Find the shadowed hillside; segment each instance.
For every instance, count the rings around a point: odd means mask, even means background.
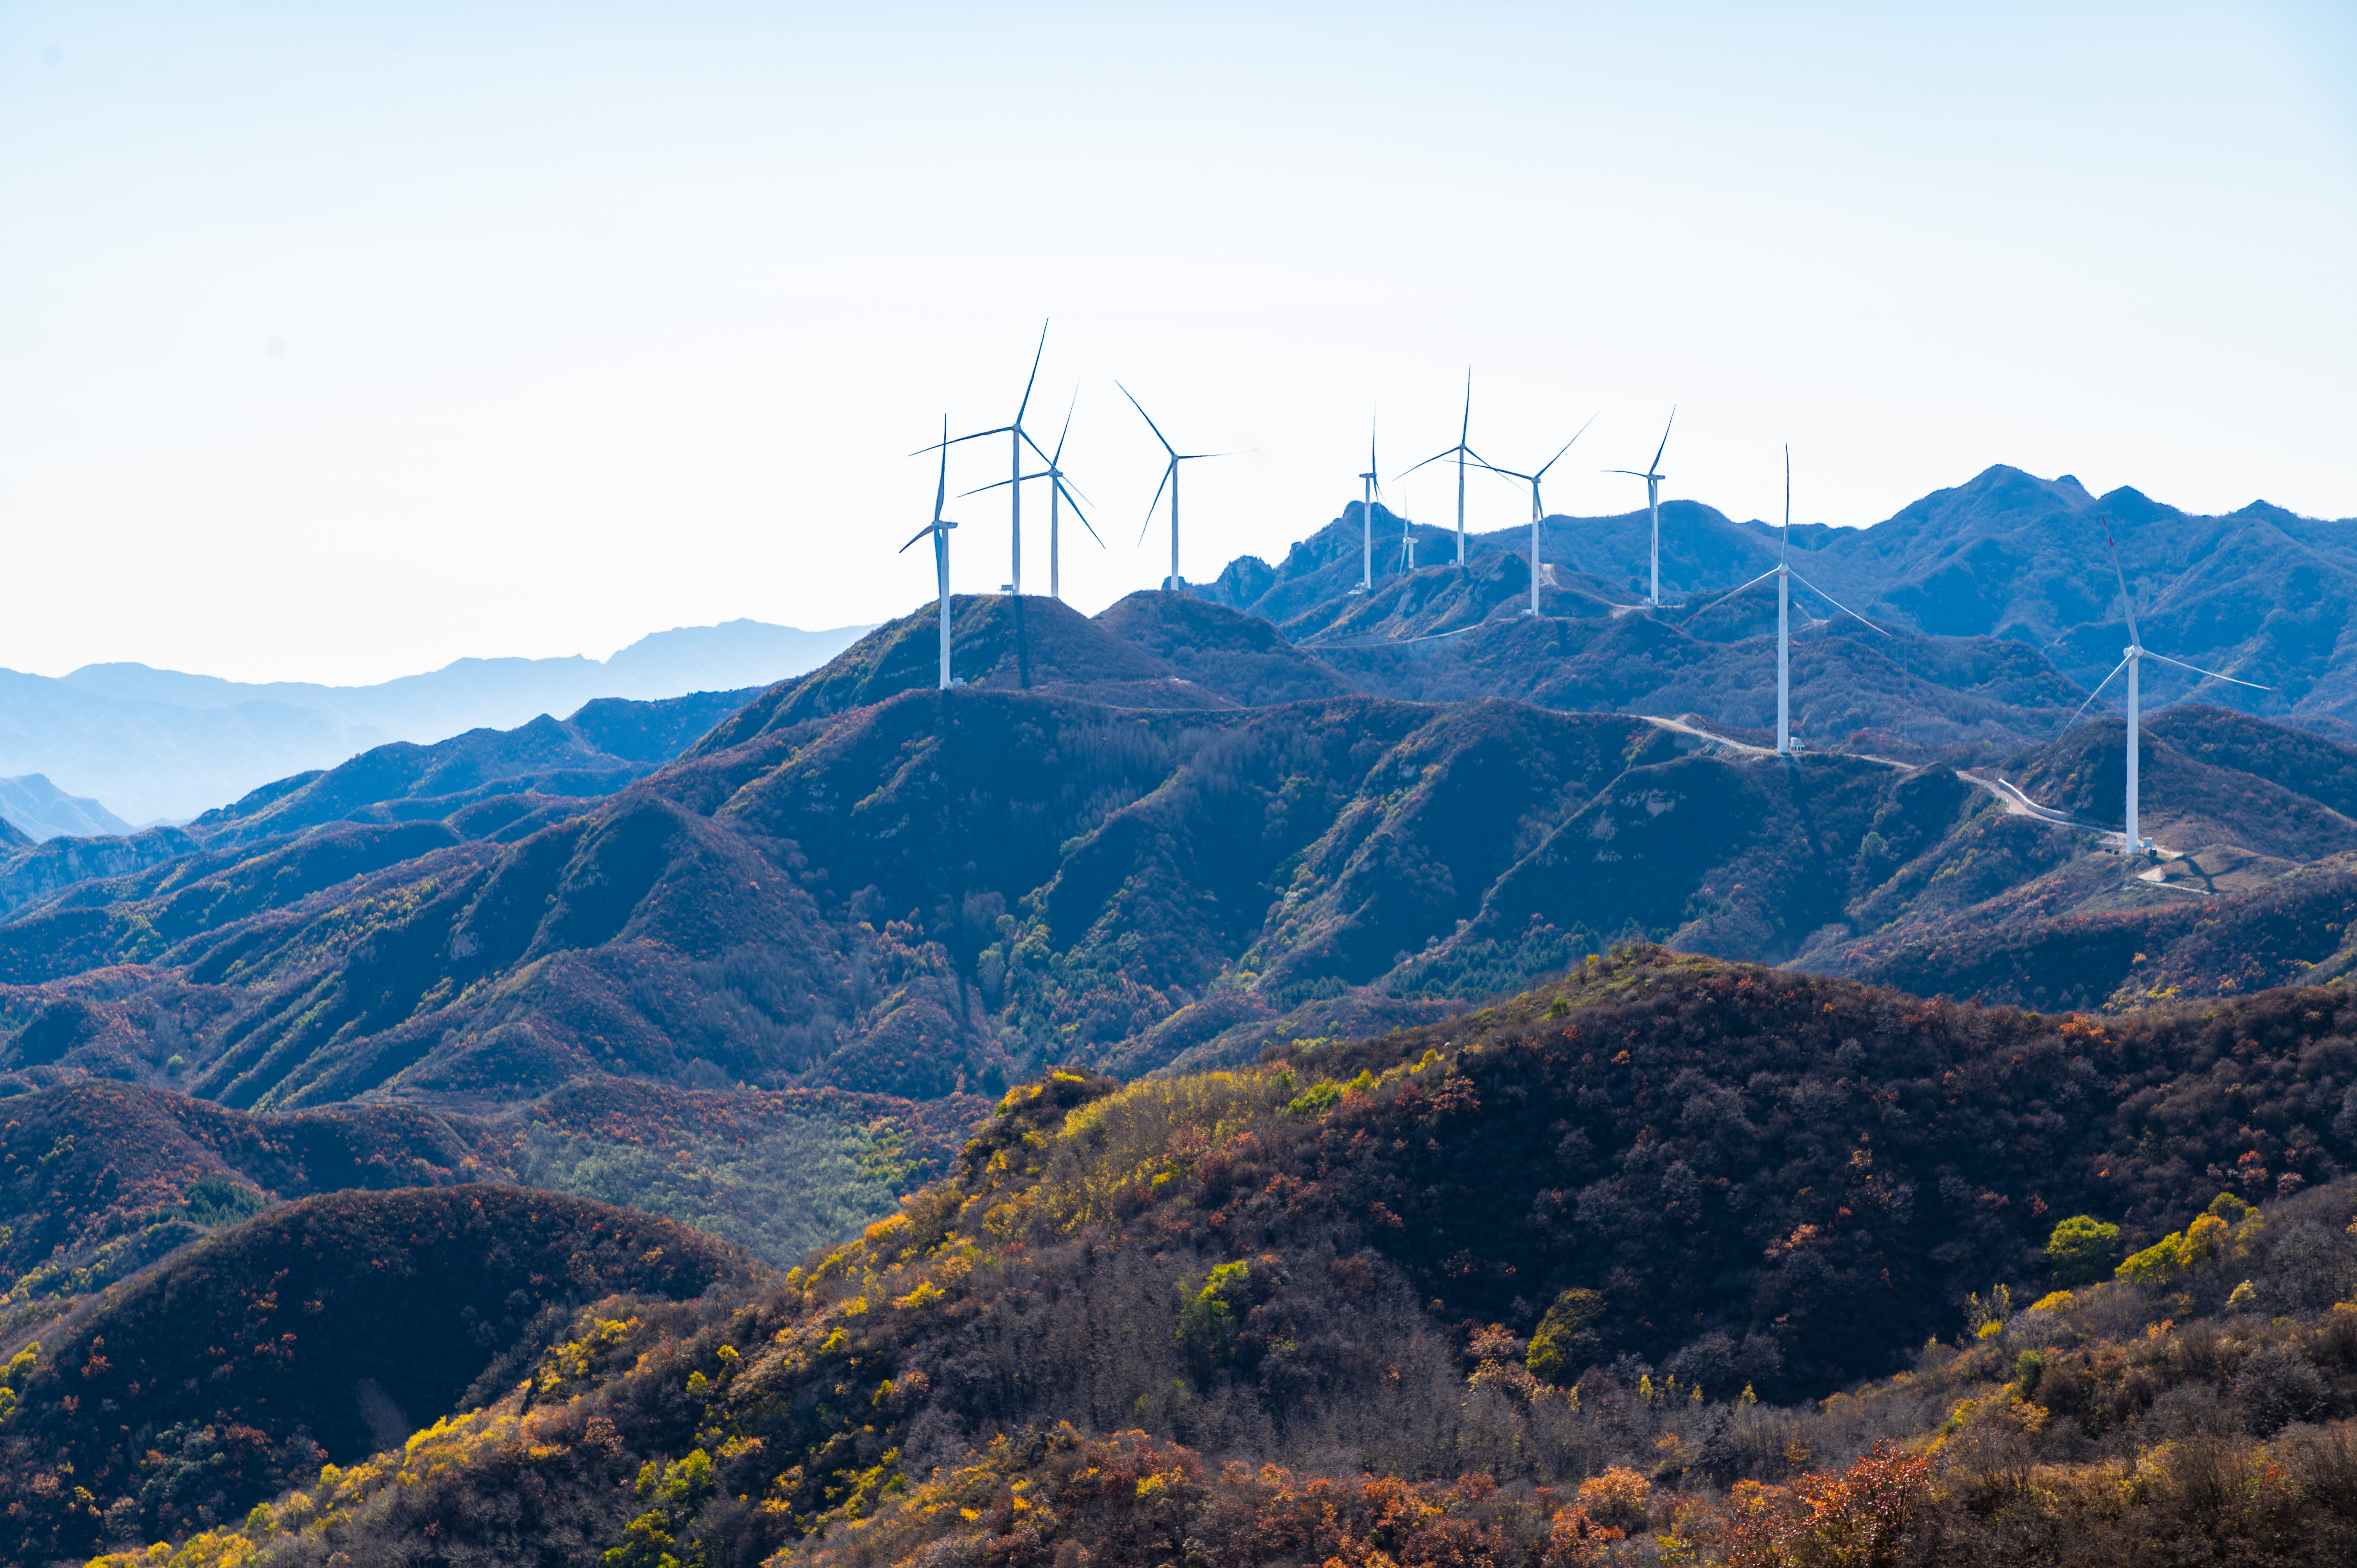
[[[404,1438],[434,1414],[479,1400],[552,1341],[576,1305],[622,1291],[658,1302],[694,1298],[717,1283],[747,1288],[764,1272],[730,1248],[687,1227],[608,1206],[512,1188],[474,1186],[384,1194],[345,1193],[303,1200],[212,1238],[142,1279],[110,1292],[57,1337],[39,1371],[25,1380],[7,1421],[6,1491],[23,1503],[4,1527],[12,1562],[73,1550],[97,1533],[67,1498],[36,1478],[53,1467],[91,1495],[129,1499],[113,1522],[144,1536],[182,1534],[317,1476],[322,1462],[350,1464]],[[135,1423],[89,1422],[84,1407],[136,1416]]]

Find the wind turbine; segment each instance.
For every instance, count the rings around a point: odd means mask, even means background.
[[[949,570],[948,532],[960,525],[942,516],[946,498],[947,416],[943,420],[943,440],[939,448],[941,464],[932,521],[899,549],[901,553],[930,534],[933,539],[937,570],[939,613],[939,686],[945,691],[951,687],[952,617]]]
[[[1083,513],[1073,489],[1068,486],[1059,463],[1077,399],[1077,389],[1054,453],[1047,457],[1047,467],[1039,472],[993,483],[963,493],[960,499],[993,489],[1045,478],[1050,485],[1050,596],[1060,600],[1060,504],[1069,501],[1091,535],[1103,547],[1103,542]]]
[[[1380,493],[1380,483],[1376,456],[1375,424],[1371,416],[1370,468],[1360,476],[1362,480],[1362,579],[1360,592],[1372,592],[1372,521],[1374,500]]]
[[[1046,457],[1023,429],[1022,422],[1035,382],[1049,324],[1044,322],[1033,365],[1015,420],[1008,425],[974,433],[951,439],[944,435],[944,446],[1002,434],[1010,435],[1011,457],[1010,478],[1006,483],[1011,491],[1011,578],[1007,591],[1021,594],[1021,485],[1026,477],[1021,472],[1023,446],[1028,445],[1036,455]]]
[[[1167,486],[1171,498],[1170,526],[1171,564],[1169,575],[1164,585],[1165,591],[1177,592],[1181,585],[1179,571],[1179,513],[1178,492],[1179,466],[1185,461],[1224,456],[1233,453],[1178,454],[1125,385],[1115,383],[1146,421],[1168,455],[1168,460],[1154,499],[1149,504],[1146,524],[1141,529],[1140,542],[1150,526],[1153,511]]]
[[[1839,610],[1887,638],[1890,634],[1836,600],[1790,567],[1791,476],[1789,444],[1785,447],[1785,499],[1782,546],[1778,564],[1686,617],[1688,621],[1772,576],[1778,579],[1779,601],[1777,712],[1776,749],[1779,755],[1789,756],[1792,750],[1790,729],[1790,585],[1795,579]]]
[[[1641,478],[1647,481],[1652,526],[1650,603],[1658,609],[1660,603],[1659,582],[1659,485],[1667,477],[1657,470],[1675,413],[1674,405],[1663,439],[1647,470],[1641,473],[1631,470],[1609,469],[1604,471]]]
[[[1466,395],[1459,443],[1403,471],[1401,478],[1431,462],[1452,456],[1457,457],[1458,483],[1457,525],[1457,564],[1461,568],[1466,563],[1467,540],[1465,519],[1465,465],[1469,457],[1477,465],[1488,467],[1467,445],[1469,435],[1470,371],[1469,367],[1466,388]]]
[[[2073,724],[2121,669],[2127,671],[2126,703],[2126,808],[2122,853],[2131,857],[2139,854],[2146,846],[2139,835],[2138,805],[2140,735],[2139,728],[2139,668],[2142,659],[2149,658],[2216,679],[2266,692],[2273,689],[2144,650],[2133,614],[2133,603],[2106,519],[2104,523],[2105,542],[2118,584],[2131,637],[2121,662],[2101,681],[2072,719]]]
[[[1577,441],[1598,415],[1593,415],[1568,442],[1534,474],[1521,474],[1476,459],[1480,466],[1504,476],[1523,480],[1530,485],[1532,499],[1531,535],[1531,615],[1536,618],[1540,614],[1541,551],[1540,526],[1543,515],[1541,482],[1544,474]]]

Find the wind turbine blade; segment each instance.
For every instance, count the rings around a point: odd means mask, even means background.
[[[2131,643],[2141,648],[2141,639],[2134,618],[2132,598],[2126,585],[2124,573],[2106,520],[2104,523],[2105,542],[2115,570],[2122,598],[2124,612],[2128,623],[2131,635]]]
[[[2126,667],[2128,660],[2125,658],[2090,693],[2087,698],[2062,728],[2066,732],[2075,724],[2112,679]]]
[[[1791,469],[1789,442],[1784,446],[1785,485],[1783,534],[1780,564],[1789,562],[1791,511]]]
[[[1083,512],[1071,489],[1064,484],[1060,478],[1053,482],[1057,490],[1094,539],[1103,547],[1103,542]]]
[[[1775,575],[1777,569],[1772,568],[1687,615],[1679,624],[1683,625],[1734,597],[1751,587]]]
[[[1040,359],[1044,352],[1044,342],[1049,325],[1048,320],[1043,320],[1043,327],[1038,346],[1035,349],[1035,359],[1013,426],[1019,431],[1024,413],[1028,411],[1028,403],[1033,389]]]
[[[937,525],[929,524],[908,542],[896,553],[904,553],[908,549],[935,532]]]
[[[957,499],[963,499],[995,489],[1006,487],[1018,481],[1014,478],[992,482],[960,494]],[[1030,482],[1052,477],[1044,471],[1020,476],[1020,482]]]
[[[1068,413],[1060,434],[1055,452],[1049,459],[1050,467],[1056,467],[1059,464],[1077,402],[1077,385],[1068,408]]]
[[[1116,385],[1146,421],[1161,444],[1165,446],[1167,451],[1175,461],[1178,454],[1137,401],[1124,385],[1116,381]]]
[[[1466,381],[1466,391],[1463,418],[1461,423],[1459,446],[1463,447],[1469,439],[1469,409],[1471,371],[1469,364]]]
[[[1892,635],[1884,628],[1846,606],[1794,571],[1791,575],[1839,610],[1886,637]]]
[[[2213,678],[2261,691],[2274,691],[2274,688],[2245,681],[2147,650],[2144,657],[2152,659]]]
[[[1564,447],[1539,470],[1537,475],[1533,477],[1534,480],[1542,478],[1546,471],[1568,450],[1593,423],[1594,419],[1598,414],[1591,414],[1589,421],[1586,422],[1569,441],[1565,444]]]
[[[1160,496],[1170,482],[1177,470],[1178,459],[1174,454],[1167,467],[1149,506],[1147,516],[1139,536],[1141,545],[1151,524]]]
[[[1651,477],[1651,470],[1658,469],[1658,464],[1666,446],[1666,442],[1674,420],[1676,410],[1674,404],[1669,421],[1665,425],[1664,434],[1654,458],[1649,466],[1649,473],[1646,477]]]
[[[940,446],[940,465],[933,520],[935,526],[940,523],[945,500],[947,441],[946,436],[946,415],[943,421],[944,440]]]
[[[938,444],[920,448],[909,455],[920,456],[927,452],[976,439],[1010,432],[1014,427],[1006,426],[965,435],[953,438],[944,436],[944,440]]]
[[[1394,482],[1409,474],[1432,462],[1438,461],[1457,455],[1460,448],[1453,447],[1437,454],[1412,466],[1394,476]]]
[[[1475,457],[1474,461],[1478,467],[1502,476],[1528,483],[1535,482],[1535,477],[1501,468]]]
[[[1644,472],[1612,468],[1608,468],[1598,471],[1605,473],[1627,475],[1631,477],[1652,478],[1650,474]]]

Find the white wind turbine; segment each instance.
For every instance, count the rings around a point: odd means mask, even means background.
[[[1842,612],[1887,638],[1888,632],[1834,598],[1790,567],[1791,476],[1789,445],[1785,446],[1785,497],[1782,546],[1778,564],[1686,617],[1688,621],[1772,576],[1779,581],[1779,611],[1776,752],[1788,757],[1792,750],[1790,725],[1790,637],[1789,616],[1792,580],[1796,580]]]
[[[1659,568],[1660,521],[1659,515],[1659,485],[1667,477],[1657,470],[1674,417],[1674,405],[1660,446],[1647,471],[1609,469],[1604,471],[1644,478],[1648,485],[1649,507],[1652,521],[1650,602],[1656,608],[1660,607]]]
[[[1153,512],[1166,486],[1171,497],[1170,520],[1170,572],[1164,585],[1165,591],[1177,592],[1182,585],[1179,569],[1179,513],[1178,492],[1179,467],[1185,461],[1218,457],[1236,454],[1229,453],[1178,454],[1126,388],[1116,381],[1117,386],[1146,421],[1168,454],[1168,459],[1154,499],[1149,504],[1147,520],[1140,533],[1141,543],[1151,523]]]
[[[960,499],[989,489],[1044,478],[1050,484],[1050,596],[1060,600],[1060,546],[1061,504],[1069,502],[1084,527],[1103,548],[1104,543],[1083,513],[1074,489],[1069,486],[1060,462],[1077,398],[1077,389],[1054,452],[1046,458],[1046,467],[1039,472],[994,482],[962,494]]]
[[[1528,613],[1534,617],[1540,615],[1541,560],[1541,521],[1544,514],[1541,495],[1541,482],[1545,472],[1568,451],[1597,416],[1592,414],[1569,441],[1534,474],[1521,474],[1476,459],[1480,466],[1491,471],[1527,482],[1531,486],[1532,506],[1531,527],[1531,605]]]
[[[900,548],[900,553],[930,535],[933,538],[937,572],[939,615],[939,686],[945,691],[951,687],[952,618],[949,566],[948,532],[960,525],[942,517],[946,496],[947,416],[943,419],[944,439],[939,448],[941,464],[932,521]]]
[[[1457,564],[1461,568],[1466,564],[1467,542],[1465,513],[1465,466],[1469,458],[1478,466],[1488,467],[1469,447],[1469,414],[1470,372],[1469,366],[1464,410],[1460,429],[1460,440],[1457,445],[1415,465],[1395,478],[1402,478],[1432,462],[1452,456],[1457,459],[1458,481],[1457,516]]]
[[[1371,593],[1372,585],[1372,524],[1373,505],[1380,493],[1380,483],[1376,456],[1375,423],[1371,416],[1370,468],[1359,476],[1362,480],[1362,581],[1358,592]]]
[[[1002,434],[1010,435],[1011,458],[1010,479],[1005,482],[1011,490],[1011,571],[1007,592],[1021,594],[1021,486],[1026,478],[1021,471],[1023,450],[1027,444],[1039,457],[1047,458],[1023,428],[1022,421],[1034,386],[1049,323],[1044,322],[1035,358],[1017,415],[1009,425],[973,433],[952,439],[944,436],[944,446]]]
[[[2139,668],[2142,660],[2148,658],[2210,677],[2265,692],[2272,689],[2144,650],[2133,614],[2133,602],[2106,520],[2104,524],[2105,541],[2118,585],[2131,638],[2121,660],[2091,693],[2071,721],[2073,725],[2111,680],[2124,669],[2127,671],[2126,739],[2126,791],[2123,854],[2136,856],[2147,846],[2139,835],[2138,800],[2140,749]]]

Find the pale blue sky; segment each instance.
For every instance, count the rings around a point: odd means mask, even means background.
[[[1642,488],[1594,470],[1641,463],[1677,402],[1668,490],[1750,516],[1777,507],[1779,442],[1793,443],[1798,517],[1863,524],[1998,460],[2212,510],[2262,497],[2314,515],[2357,515],[2349,368],[2357,360],[2357,29],[2345,5],[975,5],[8,4],[0,21],[0,500],[16,590],[0,625],[0,664],[47,672],[121,658],[252,679],[378,680],[468,654],[607,652],[653,628],[748,616],[815,627],[899,614],[930,592],[930,562],[890,553],[928,514],[931,473],[905,456],[942,417],[975,427],[1008,414],[1041,317],[1055,315],[1040,397],[1054,412],[1081,386],[1069,460],[1113,548],[1067,553],[1066,596],[1087,610],[1157,580],[1165,545],[1136,538],[1159,464],[1111,379],[1124,379],[1182,446],[1255,450],[1189,471],[1187,571],[1202,577],[1243,550],[1274,556],[1354,498],[1371,405],[1381,402],[1387,471],[1450,442],[1464,366],[1475,366],[1474,443],[1518,467],[1602,413],[1547,494],[1552,510],[1631,507]],[[991,589],[1006,576],[1004,492],[962,503],[958,586]],[[1392,498],[1424,521],[1447,521],[1449,485],[1418,475]],[[1500,480],[1473,490],[1477,527],[1517,521],[1524,502]],[[1026,586],[1045,588],[1044,497],[1028,511]],[[970,485],[1002,474],[996,447],[952,470]]]

